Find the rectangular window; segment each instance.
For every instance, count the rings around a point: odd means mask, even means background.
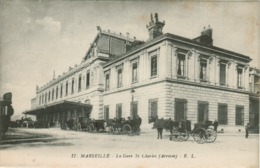
[[[207,70],[207,60],[201,59],[200,62],[200,80],[205,81],[206,81],[207,77],[206,78]]]
[[[118,74],[117,72],[117,78],[118,78],[117,82],[117,86],[120,87],[122,86],[122,68],[121,68],[117,70]]]
[[[139,63],[135,62],[133,63],[132,64],[132,81],[133,83],[138,81],[138,64]]]
[[[227,104],[218,104],[218,120],[219,124],[227,125],[228,123],[228,108]]]
[[[42,105],[44,102],[44,94],[42,94]]]
[[[81,74],[78,79],[78,92],[82,91],[81,90],[81,83],[82,79]]]
[[[183,120],[186,120],[187,102],[187,100],[183,99],[175,99],[175,121],[178,121],[179,122]]]
[[[104,106],[104,119],[106,122],[109,118],[109,106]]]
[[[130,117],[133,118],[137,118],[138,112],[138,102],[136,101],[132,102],[131,103],[131,110]]]
[[[49,90],[48,97],[48,103],[50,101],[51,97],[51,92]]]
[[[45,103],[47,103],[47,91],[45,94]]]
[[[66,97],[68,94],[68,80],[66,83],[66,88],[65,93]]]
[[[208,102],[199,101],[198,104],[198,122],[201,122],[208,121]]]
[[[151,58],[151,77],[156,77],[157,75],[157,55],[153,56]]]
[[[73,77],[71,85],[71,94],[75,93],[74,92],[74,84],[75,82]]]
[[[222,63],[220,63],[220,85],[226,85],[226,64]]]
[[[58,86],[56,86],[56,99],[58,99]]]
[[[110,75],[111,74],[107,73],[105,75],[105,90],[109,90],[110,88]]]
[[[63,84],[61,84],[60,89],[60,98],[62,98],[63,90]]]
[[[52,101],[54,100],[54,96],[55,92],[54,94],[55,91],[53,87],[52,92]]]
[[[242,77],[243,69],[241,68],[237,68],[237,84],[238,88],[242,88]]]
[[[177,67],[177,75],[180,76],[185,76],[185,55],[183,54],[178,54]]]
[[[236,125],[244,125],[244,106],[236,106]]]
[[[149,110],[148,119],[155,119],[158,115],[158,99],[150,99],[149,102]]]
[[[86,75],[86,88],[89,88],[90,84],[90,72],[88,71]]]
[[[116,118],[118,119],[122,118],[122,104],[117,104],[116,107]]]

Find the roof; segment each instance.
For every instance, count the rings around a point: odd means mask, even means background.
[[[133,38],[131,38],[128,36],[128,32],[127,35],[127,36],[122,35],[121,33],[119,34],[113,33],[109,31],[111,30],[106,31],[104,30],[100,30],[102,29],[98,26],[97,28],[99,32],[98,33],[95,37],[88,50],[87,51],[85,56],[84,58],[85,60],[87,56],[91,51],[91,50],[96,42],[97,42],[100,36],[103,35],[111,36],[122,40],[128,40],[126,41],[133,43],[131,42],[138,41],[134,38],[136,37]]]
[[[66,110],[78,108],[88,108],[86,109],[90,110],[92,109],[92,105],[88,104],[81,103],[79,102],[65,101],[62,101],[58,102],[46,105],[45,106],[30,110],[23,112],[23,114],[36,115],[40,113],[56,112],[62,110]]]
[[[130,56],[130,55],[135,53],[152,45],[154,45],[164,40],[170,40],[181,43],[185,43],[191,45],[194,49],[198,48],[207,50],[213,52],[217,54],[228,55],[233,58],[240,59],[246,62],[247,63],[249,63],[252,59],[248,56],[241,54],[228,50],[221,48],[213,46],[208,46],[194,40],[179,36],[174,34],[166,33],[162,35],[157,37],[152,40],[148,41],[147,42],[136,47],[128,52],[124,54],[123,54],[115,59],[110,61],[104,65],[105,67],[110,65],[113,63],[125,58],[126,57]]]

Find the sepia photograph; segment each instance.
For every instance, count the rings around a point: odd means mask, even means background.
[[[135,1],[111,0],[103,1],[81,0],[0,0],[0,167],[75,167],[98,168],[164,168],[168,167],[183,168],[259,168],[259,121],[260,89],[260,10],[260,1],[179,1],[175,0],[163,1]]]

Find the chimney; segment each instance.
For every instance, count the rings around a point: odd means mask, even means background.
[[[209,46],[213,46],[213,41],[212,34],[213,30],[210,26],[209,24],[208,28],[204,27],[203,31],[202,31],[200,36],[194,39],[194,40],[204,44],[205,45]]]
[[[150,20],[149,25],[146,26],[148,30],[149,34],[149,38],[148,41],[153,39],[163,34],[162,30],[165,24],[165,21],[161,22],[159,20],[158,15],[156,12],[153,19],[153,15],[151,13],[151,22]],[[154,19],[155,17],[155,21]]]

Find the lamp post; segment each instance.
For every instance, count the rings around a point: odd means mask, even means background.
[[[130,92],[131,92],[132,97],[131,102],[131,111],[132,117],[134,117],[133,112],[133,105],[134,95],[133,95],[135,92],[136,91],[132,88]]]

